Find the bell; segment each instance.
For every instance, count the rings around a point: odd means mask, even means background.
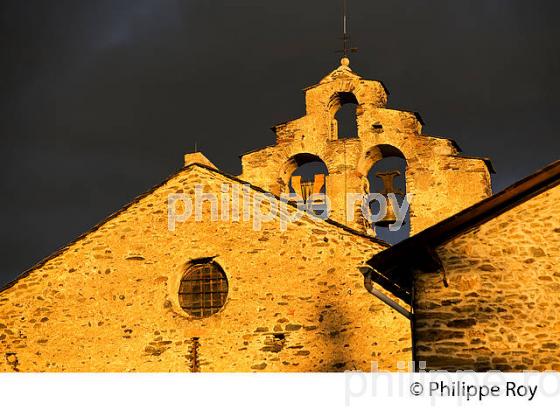
[[[313,192],[313,181],[302,181],[300,186],[301,188],[301,195],[304,201],[306,202]]]
[[[397,170],[394,171],[382,172],[377,173],[375,176],[381,179],[383,187],[380,193],[385,197],[386,203],[386,213],[384,217],[380,220],[375,222],[375,225],[379,227],[386,227],[396,222],[395,205],[391,199],[391,198],[387,195],[391,193],[400,195],[404,195],[402,191],[394,187],[394,181],[395,177],[400,176],[400,172]]]
[[[323,174],[316,174],[314,177],[312,189],[312,194],[316,195],[317,194],[321,194],[321,191],[325,185],[325,175]],[[317,203],[323,203],[325,199],[319,198],[314,198],[314,202]]]
[[[375,225],[379,227],[386,227],[396,222],[396,214],[395,214],[393,205],[391,199],[386,195],[384,195],[386,202],[387,206],[386,207],[386,213],[384,217],[380,220],[375,222]]]
[[[315,174],[313,181],[302,181],[301,176],[292,176],[291,181],[292,187],[295,193],[299,196],[306,202],[312,194],[320,194],[321,190],[325,184],[325,175],[321,174]]]

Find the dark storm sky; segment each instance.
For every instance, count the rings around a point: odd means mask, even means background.
[[[1,176],[0,285],[65,244],[182,166],[182,154],[193,149],[194,143],[223,170],[236,174],[240,172],[239,153],[275,142],[270,125],[301,116],[304,110],[302,88],[315,83],[338,64],[340,0],[225,1],[221,0],[39,1],[3,0],[0,7],[1,85],[0,94]],[[493,181],[497,191],[558,158],[560,153],[559,2],[515,0],[431,1],[401,1],[351,0],[351,31],[360,52],[352,57],[352,68],[363,77],[382,80],[391,92],[389,107],[419,111],[426,122],[426,134],[454,137],[467,155],[490,156],[498,172]]]

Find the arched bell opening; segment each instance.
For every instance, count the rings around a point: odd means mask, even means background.
[[[374,231],[376,237],[392,244],[397,243],[409,237],[410,231],[410,210],[406,200],[407,187],[406,180],[407,162],[402,152],[395,147],[388,145],[378,145],[368,152],[370,166],[367,176],[368,193],[380,195],[371,196],[370,207],[371,215],[376,216],[381,214],[382,209],[381,198],[385,199],[385,216],[370,224],[368,222],[368,228]]]
[[[350,92],[338,92],[334,94],[329,103],[329,111],[332,117],[332,135],[339,139],[350,138],[358,138],[357,110],[358,106],[358,101],[354,94]]]
[[[290,158],[281,173],[281,178],[283,187],[282,192],[285,193],[295,194],[305,202],[308,210],[312,212],[316,210],[323,215],[325,201],[323,196],[326,195],[328,170],[326,164],[316,155],[308,153],[300,153]]]

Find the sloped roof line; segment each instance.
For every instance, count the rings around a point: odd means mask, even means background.
[[[20,280],[28,276],[31,272],[44,266],[47,262],[63,253],[73,245],[95,232],[104,225],[123,213],[131,207],[150,195],[174,178],[191,168],[198,167],[208,170],[212,173],[216,173],[236,182],[245,185],[258,192],[272,195],[273,194],[257,186],[253,185],[234,176],[228,174],[220,170],[214,169],[203,164],[193,163],[180,169],[163,180],[163,181],[136,197],[131,201],[99,222],[91,228],[51,254],[42,259],[24,271],[15,278],[4,285],[0,287],[0,293],[14,286]],[[386,247],[391,246],[388,243],[355,230],[345,225],[329,219],[321,221],[345,231],[351,234],[368,239],[373,242]],[[296,206],[289,203],[287,205],[297,209]],[[275,199],[281,200],[278,196],[274,195]]]
[[[217,173],[237,183],[248,186],[252,189],[258,192],[274,196],[278,201],[283,201],[280,197],[258,186],[252,184],[237,177],[224,172],[220,170],[213,169],[202,164],[193,164],[205,169],[213,173]],[[376,243],[388,247],[392,246],[390,244],[377,238],[371,236],[338,222],[331,219],[318,219],[321,221],[328,224],[336,227],[354,235],[362,237]],[[290,203],[286,203],[290,206],[295,209],[298,207]]]
[[[496,217],[538,195],[560,184],[560,161],[555,161],[542,169],[515,183],[501,191],[467,208],[405,240],[375,255],[369,260],[368,264],[385,275],[404,289],[410,290],[412,286],[411,270],[437,267],[439,263],[434,252],[435,248],[476,227]]]
[[[164,185],[169,181],[179,175],[188,168],[199,164],[192,164],[182,168],[173,174],[169,176],[160,183],[134,198],[134,199],[106,217],[91,228],[80,235],[73,240],[38,262],[17,276],[17,277],[0,288],[0,293],[12,287],[20,280],[28,276],[33,271],[42,267],[50,260],[60,255],[76,243],[90,234],[95,232],[104,225],[124,212],[133,205],[137,203],[144,198],[148,196]]]

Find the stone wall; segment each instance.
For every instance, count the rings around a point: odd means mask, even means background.
[[[221,183],[238,184],[233,180],[210,169],[192,165],[31,271],[0,294],[0,371],[238,371],[317,371],[370,370],[371,360],[378,360],[382,369],[394,369],[398,362],[411,360],[410,322],[367,292],[357,265],[372,254],[385,248],[384,244],[330,223],[307,217],[281,231],[277,219],[264,223],[260,232],[252,229],[252,220],[234,222],[210,221],[209,206],[204,207],[204,222],[189,221],[178,223],[174,232],[168,230],[167,211],[168,194],[180,192],[193,194],[195,184],[203,184],[206,192],[220,192]],[[220,312],[206,319],[193,319],[178,306],[178,284],[189,261],[203,257],[214,257],[228,276],[229,292],[226,304]],[[251,188],[251,197],[258,193]]]
[[[414,194],[410,210],[411,235],[416,233],[466,208],[491,194],[489,171],[484,161],[480,159],[460,157],[458,148],[451,140],[423,135],[421,121],[415,113],[386,108],[387,92],[379,81],[364,80],[350,69],[347,65],[343,64],[315,85],[306,89],[306,116],[279,125],[274,128],[277,135],[277,144],[242,155],[243,172],[241,178],[276,194],[288,191],[289,178],[299,164],[297,158],[308,153],[319,158],[326,164],[329,174],[326,181],[326,192],[332,203],[331,218],[365,232],[366,227],[361,217],[349,220],[352,210],[346,207],[346,193],[366,194],[370,192],[367,176],[370,170],[379,160],[391,156],[401,156],[407,161],[406,180],[407,191]],[[336,112],[347,100],[351,94],[357,103],[357,114],[358,135],[353,138],[338,139]]]
[[[460,236],[436,250],[442,262],[449,287],[443,285],[441,273],[418,273],[415,278],[415,326],[414,335],[416,360],[426,361],[429,369],[475,369],[481,371],[492,369],[512,371],[531,370],[560,370],[560,187],[556,186],[508,211],[475,229]]]

